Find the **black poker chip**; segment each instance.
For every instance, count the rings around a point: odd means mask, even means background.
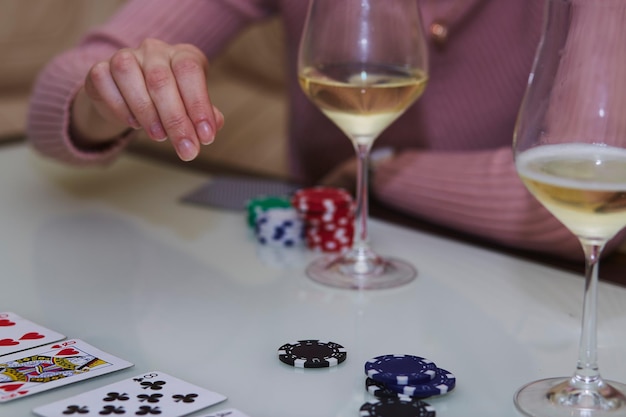
[[[402,394],[396,392],[388,388],[382,383],[374,380],[370,378],[366,378],[365,383],[365,387],[367,392],[376,397],[381,398],[395,398],[401,396]]]
[[[434,407],[423,401],[406,396],[398,396],[400,397],[379,398],[369,401],[363,404],[360,409],[360,417],[435,417],[436,413]]]
[[[300,340],[296,342],[284,344],[278,350],[279,360],[289,365],[300,368],[322,368],[335,366],[345,361],[347,354],[346,349],[342,346],[334,342],[317,340]]]

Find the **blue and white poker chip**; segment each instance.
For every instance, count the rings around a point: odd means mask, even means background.
[[[432,380],[435,375],[437,367],[435,363],[425,358],[412,355],[401,355],[384,355],[375,357],[369,360],[365,364],[365,374],[370,378],[374,380],[385,384],[404,385],[422,383]]]
[[[260,244],[276,247],[293,247],[303,244],[304,232],[303,224],[294,208],[273,208],[268,210],[257,213],[255,221],[255,234],[257,239]]]
[[[454,389],[456,384],[456,377],[450,372],[441,368],[437,368],[433,379],[425,382],[407,385],[388,384],[384,384],[384,387],[399,394],[417,398],[425,398],[433,396],[437,396],[446,394]]]

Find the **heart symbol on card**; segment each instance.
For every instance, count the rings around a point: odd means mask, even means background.
[[[61,356],[76,355],[80,353],[79,351],[72,348],[67,348],[57,352],[56,356]]]
[[[20,340],[32,340],[44,338],[46,336],[36,332],[29,332],[20,337]]]
[[[0,339],[0,346],[13,346],[19,344],[19,342],[12,339],[7,338],[5,339]]]
[[[20,383],[16,384],[9,384],[0,386],[0,390],[2,390],[6,392],[12,392],[17,390],[24,385],[23,383]]]
[[[6,327],[7,326],[12,326],[16,324],[17,323],[10,321],[12,320],[6,319],[0,319],[0,326]]]

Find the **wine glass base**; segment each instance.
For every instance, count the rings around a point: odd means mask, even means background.
[[[364,260],[344,255],[334,255],[320,258],[312,262],[305,270],[310,279],[327,286],[346,289],[361,289],[366,290],[392,288],[404,285],[414,280],[417,275],[415,268],[410,264],[398,259],[375,257],[377,258]]]
[[[604,381],[601,390],[588,390],[572,388],[569,382],[572,378],[564,377],[550,378],[532,382],[519,389],[514,398],[515,405],[522,414],[532,417],[621,417],[626,416],[626,399],[624,395],[626,391],[626,384],[612,381]]]

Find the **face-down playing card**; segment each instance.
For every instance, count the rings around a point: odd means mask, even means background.
[[[61,340],[65,338],[65,336],[35,323],[11,312],[0,312],[0,356],[2,356],[32,348]]]
[[[296,185],[277,180],[251,177],[222,175],[214,177],[206,184],[186,195],[182,199],[183,202],[214,207],[231,210],[245,210],[247,201],[260,196],[287,196],[299,189]]]
[[[162,417],[178,417],[186,415],[226,400],[225,396],[202,388],[159,371],[152,371],[127,379],[81,394],[33,409],[34,414],[44,417],[54,417],[73,414],[80,415],[158,415]]]
[[[130,367],[131,363],[104,352],[80,340],[73,339],[0,357],[0,403],[27,396],[82,380]]]

